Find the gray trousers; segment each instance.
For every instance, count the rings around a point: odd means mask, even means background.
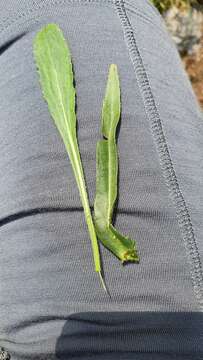
[[[159,13],[148,0],[0,0],[0,228],[0,344],[11,354],[11,360],[34,359],[113,359],[114,354],[116,359],[190,359],[200,359],[203,354],[199,330],[202,326],[203,300],[203,117],[178,53]],[[130,263],[122,266],[121,262],[100,243],[100,249],[105,279],[111,298],[104,291],[94,267],[91,244],[76,183],[65,147],[54,124],[42,95],[33,55],[32,42],[37,32],[46,24],[53,22],[58,24],[68,42],[71,51],[75,77],[78,131],[78,138],[91,207],[94,203],[96,174],[96,143],[100,137],[101,110],[109,66],[112,62],[117,64],[120,77],[122,110],[120,130],[118,139],[119,167],[119,195],[115,227],[137,241],[140,258],[140,264]],[[134,315],[137,328],[130,332],[115,332],[127,319],[130,324]],[[191,331],[187,346],[178,338],[185,323]],[[178,331],[167,336],[165,331],[173,316],[173,327],[179,326]],[[83,320],[77,320],[77,314],[83,314]],[[176,347],[177,354],[169,356]],[[132,333],[138,337],[129,339]],[[83,323],[83,332],[78,326]],[[157,327],[161,332],[156,334]]]

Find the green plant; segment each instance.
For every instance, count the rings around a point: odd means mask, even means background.
[[[96,174],[96,195],[94,205],[94,220],[97,236],[103,244],[105,246],[124,263],[127,261],[140,261],[136,250],[135,241],[119,233],[111,224],[114,205],[117,195],[117,185],[118,163],[117,149],[115,137],[116,133],[116,129],[120,116],[120,94],[119,79],[116,64],[111,64],[107,83],[105,96],[103,101],[102,114],[102,130],[103,139],[97,142],[96,161],[97,159]]]
[[[34,40],[33,49],[35,59],[38,69],[43,96],[47,102],[49,111],[62,138],[70,160],[75,177],[83,207],[92,245],[95,267],[95,271],[99,273],[104,288],[107,292],[101,273],[99,249],[97,239],[89,205],[82,165],[77,141],[76,128],[75,99],[75,89],[73,85],[73,76],[71,58],[70,52],[62,33],[59,27],[55,24],[47,24],[37,34]]]

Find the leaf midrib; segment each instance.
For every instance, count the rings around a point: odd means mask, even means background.
[[[86,212],[86,205],[87,207],[86,200],[86,194],[84,190],[83,178],[81,172],[80,164],[80,160],[75,152],[75,146],[73,141],[72,136],[69,136],[69,141],[72,153],[74,158],[74,162],[73,164],[75,169],[76,179],[79,185],[79,192],[80,190],[82,197],[82,201]],[[57,72],[55,68],[55,64],[53,60],[52,59],[51,53],[49,45],[49,43],[47,40],[48,50],[48,51],[54,72],[56,80],[56,84],[59,94],[60,102],[62,109],[65,125],[67,129],[68,133],[68,136],[71,132],[71,130],[69,127],[66,114],[63,103],[62,94],[60,89],[58,77]],[[75,140],[77,143],[76,139]]]

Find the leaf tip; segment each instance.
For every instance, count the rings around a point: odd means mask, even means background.
[[[117,65],[113,63],[111,64],[110,65],[110,69],[113,71],[117,71]]]
[[[36,34],[33,40],[33,45],[35,48],[38,44],[38,41],[43,39],[47,34],[47,33],[52,32],[52,33],[55,32],[61,32],[60,28],[59,27],[56,23],[49,23],[45,25],[36,33]]]
[[[109,74],[115,77],[115,76],[118,77],[118,66],[115,64],[111,64],[109,68]]]

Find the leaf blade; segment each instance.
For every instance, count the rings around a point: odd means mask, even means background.
[[[105,94],[103,102],[102,115],[102,124],[101,129],[104,139],[97,142],[97,146],[96,159],[97,159],[96,172],[96,193],[94,205],[94,219],[97,235],[102,243],[107,248],[124,263],[126,261],[134,261],[139,262],[139,258],[136,247],[136,242],[128,237],[124,236],[115,229],[111,223],[114,206],[117,196],[118,159],[116,141],[116,130],[120,117],[120,92],[119,79],[116,65],[111,63],[109,70]]]
[[[106,88],[105,94],[103,102],[102,113],[102,133],[105,138],[108,139],[108,167],[112,170],[108,172],[108,209],[107,213],[108,221],[112,221],[111,220],[113,209],[117,196],[117,186],[118,164],[118,159],[117,155],[115,135],[116,135],[116,130],[120,117],[120,90],[118,73],[116,64],[110,64]]]
[[[66,147],[75,177],[79,191],[91,240],[94,259],[95,269],[101,277],[101,270],[99,250],[94,226],[89,205],[82,164],[79,151],[76,134],[75,96],[75,89],[73,85],[73,76],[71,58],[69,48],[59,27],[55,23],[51,23],[44,26],[36,35],[33,42],[33,51],[38,73],[43,96],[47,103],[49,111],[60,134]]]

